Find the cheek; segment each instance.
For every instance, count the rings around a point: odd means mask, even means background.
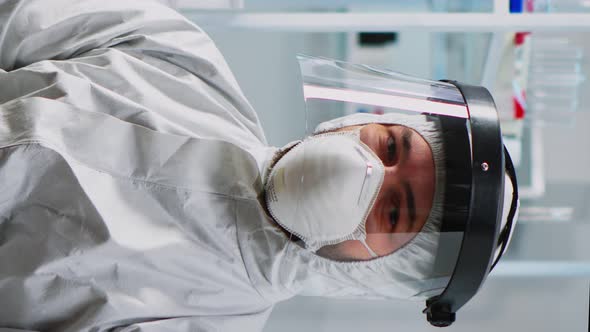
[[[375,234],[367,234],[367,244],[380,256],[384,256],[392,253],[402,247],[413,239],[418,233],[377,233]]]
[[[338,261],[363,260],[367,260],[372,258],[371,257],[363,245],[359,241],[353,240],[349,240],[335,245],[330,245],[322,247],[317,253],[321,256],[330,259]]]
[[[387,202],[385,185],[383,185],[380,190],[376,197],[375,202],[367,218],[366,224],[365,228],[367,233],[389,232],[389,223],[385,224],[382,222],[380,222],[384,213],[384,209],[386,206]]]
[[[379,225],[377,216],[378,206],[378,202],[376,202],[369,214],[367,218],[367,220],[365,226],[366,233],[375,233],[379,232]]]

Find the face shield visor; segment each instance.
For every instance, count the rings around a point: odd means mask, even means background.
[[[285,147],[271,169],[266,186],[266,202],[270,214],[302,246],[326,258],[341,261],[378,261],[381,272],[391,275],[391,285],[405,285],[411,295],[420,294],[427,299],[426,317],[435,326],[448,326],[454,321],[455,312],[475,294],[507,246],[518,207],[516,181],[510,159],[503,146],[497,113],[492,98],[485,88],[451,82],[431,81],[377,68],[328,59],[299,56],[306,110],[306,138]]]

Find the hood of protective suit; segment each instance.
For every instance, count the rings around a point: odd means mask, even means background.
[[[427,121],[426,117],[418,115],[410,116],[391,115],[390,117],[367,114],[356,114],[323,123],[316,128],[316,133],[326,132],[348,126],[359,125],[377,122],[381,123],[405,125],[415,130],[425,138],[431,147],[435,161],[436,183],[435,197],[430,215],[421,232],[403,247],[388,255],[367,261],[341,262],[322,257],[289,240],[283,232],[274,224],[257,226],[248,224],[246,233],[239,232],[245,243],[264,244],[255,250],[243,249],[247,265],[257,266],[257,273],[260,277],[259,284],[262,288],[270,293],[281,288],[289,292],[311,295],[342,297],[422,299],[440,291],[445,287],[449,274],[442,274],[437,278],[431,278],[437,248],[442,210],[444,172],[443,148],[436,123]],[[296,142],[288,145],[285,150],[290,149]]]
[[[73,332],[86,331],[261,331],[274,303],[261,296],[248,273],[237,232],[242,219],[268,224],[258,200],[267,163],[276,149],[267,145],[257,115],[243,95],[221,54],[205,33],[177,12],[154,1],[61,0],[50,3],[46,1],[8,1],[0,4],[0,164],[0,330]]]

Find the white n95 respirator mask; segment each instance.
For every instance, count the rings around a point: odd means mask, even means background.
[[[377,256],[368,246],[365,241],[366,237],[365,223],[382,185],[384,176],[384,165],[369,147],[360,141],[360,130],[354,130],[321,134],[307,138],[287,152],[274,166],[270,173],[266,186],[266,201],[270,213],[280,226],[303,241],[308,249],[314,251],[324,246],[337,244],[347,240],[361,240],[373,258]]]

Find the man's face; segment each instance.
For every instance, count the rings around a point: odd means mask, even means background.
[[[367,124],[369,125],[343,128],[340,130],[349,130],[361,127],[360,138],[381,160],[385,167],[384,181],[372,209],[369,214],[366,223],[367,238],[366,242],[371,249],[380,256],[384,256],[395,251],[410,241],[423,227],[429,215],[433,201],[435,185],[435,170],[432,152],[427,142],[415,131],[405,126],[395,125]],[[364,260],[372,258],[360,241],[350,240],[338,244],[323,247],[317,252],[322,256],[338,260]]]

